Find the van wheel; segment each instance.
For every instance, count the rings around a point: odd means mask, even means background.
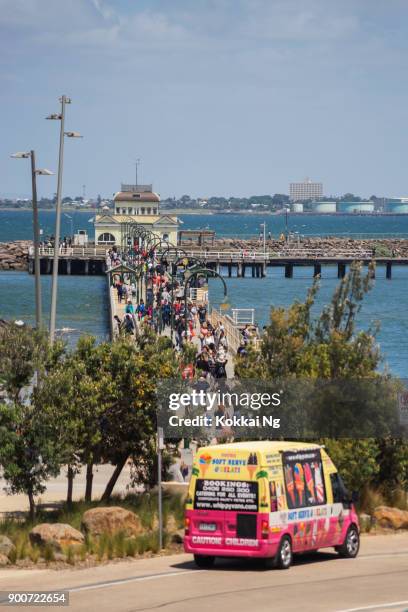
[[[213,556],[207,556],[194,554],[194,560],[196,564],[199,568],[208,569],[214,566],[215,557]]]
[[[284,536],[281,541],[275,559],[275,566],[279,569],[289,569],[292,563],[293,559],[292,544],[291,540],[288,536]]]
[[[358,555],[360,544],[360,538],[358,530],[355,525],[351,525],[348,529],[343,544],[335,548],[341,557],[346,558],[354,558]]]

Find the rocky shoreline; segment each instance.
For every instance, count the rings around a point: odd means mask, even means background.
[[[3,270],[28,271],[28,255],[29,247],[33,245],[31,241],[20,240],[22,241],[6,242],[0,242],[0,270],[5,271]]]
[[[329,237],[302,237],[299,241],[293,239],[289,243],[278,239],[266,240],[266,251],[289,254],[290,250],[304,250],[308,252],[324,253],[328,256],[334,256],[339,253],[352,252],[370,253],[375,251],[377,257],[408,257],[408,239],[393,238],[389,239],[361,239]],[[258,251],[263,250],[263,240],[253,239],[225,238],[215,238],[213,246],[208,244],[202,247],[183,241],[182,248],[189,250],[229,251],[238,250]]]

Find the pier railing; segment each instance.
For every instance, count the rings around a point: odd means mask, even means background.
[[[231,318],[234,324],[239,326],[242,325],[255,325],[255,309],[253,308],[245,309],[247,308],[238,308],[240,309],[232,308],[231,311]]]
[[[249,263],[254,262],[262,263],[275,259],[317,259],[321,258],[334,260],[341,259],[357,260],[362,259],[366,260],[373,258],[373,252],[366,250],[340,250],[335,252],[323,249],[286,248],[279,251],[267,251],[231,250],[227,251],[215,250],[204,251],[196,250],[180,252],[180,256],[195,258],[211,262],[215,261],[231,263],[244,261]]]
[[[234,309],[237,313],[236,319],[240,318],[238,312],[240,311],[246,318],[251,320],[251,323],[249,320],[239,324],[238,321],[234,321],[234,313],[231,315],[222,313],[221,311],[212,306],[210,314],[210,321],[213,326],[220,322],[224,327],[225,333],[228,340],[228,351],[235,356],[243,340],[243,336],[240,328],[247,324],[251,324],[254,325],[254,309]],[[254,335],[250,341],[256,346],[259,341],[258,335]]]
[[[67,247],[59,246],[59,256],[62,257],[105,257],[107,252],[106,246],[92,246],[94,247],[78,246]],[[54,257],[54,247],[40,247],[40,256],[45,257]],[[29,255],[34,257],[34,247],[29,247]]]
[[[310,249],[302,248],[284,248],[278,251],[250,251],[245,249],[225,250],[203,250],[179,251],[179,257],[197,258],[203,261],[233,263],[241,262],[252,263],[265,263],[269,261],[283,259],[287,260],[306,259],[323,259],[335,261],[339,259],[354,260],[368,260],[376,257],[373,252],[369,250],[338,250],[334,252],[323,248]],[[66,247],[60,246],[59,251],[59,256],[69,258],[106,257],[106,246],[78,246]],[[54,257],[54,247],[40,247],[40,257]],[[30,246],[29,253],[30,258],[34,256],[34,248]]]

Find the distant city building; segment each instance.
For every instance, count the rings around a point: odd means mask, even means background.
[[[302,182],[298,182],[290,183],[289,192],[291,201],[317,200],[323,197],[323,184],[319,182],[313,182],[311,179],[307,178]]]
[[[292,212],[297,213],[303,213],[304,211],[303,203],[299,202],[295,202],[291,204],[291,208]]]
[[[113,201],[114,207],[113,213],[102,206],[100,213],[96,215],[94,223],[96,244],[116,245],[121,246],[123,224],[135,223],[153,232],[165,240],[177,244],[178,219],[172,216],[160,213],[159,207],[160,203],[160,196],[153,191],[152,185],[138,185],[122,184],[121,191],[115,194]]]

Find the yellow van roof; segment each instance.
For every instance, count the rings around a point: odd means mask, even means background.
[[[232,451],[265,452],[276,452],[296,450],[321,448],[321,445],[313,443],[286,441],[269,441],[246,441],[227,444],[221,444],[204,447],[196,450],[204,451],[204,450],[213,452],[220,451]]]

